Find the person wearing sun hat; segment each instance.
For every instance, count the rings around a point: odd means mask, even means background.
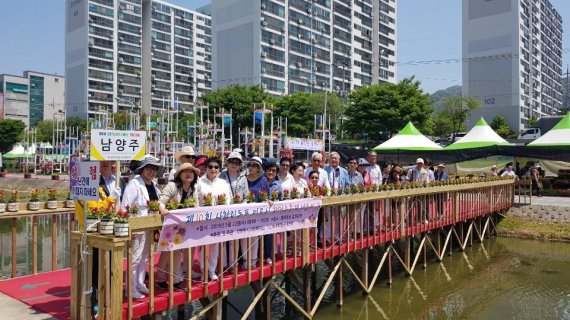
[[[147,203],[153,200],[159,200],[160,191],[157,185],[154,181],[159,170],[163,167],[159,160],[151,155],[145,155],[136,169],[134,173],[139,175],[129,182],[125,188],[121,204],[121,209],[126,210],[127,206],[132,207],[136,205],[140,210],[137,216],[145,216],[149,214]],[[151,239],[149,232],[132,232],[133,238],[132,242],[133,254],[132,262],[133,266],[133,272],[132,276],[133,282],[133,290],[132,295],[134,299],[142,299],[149,291],[145,284],[146,267],[148,259],[148,250],[147,239]]]
[[[175,158],[176,160],[180,165],[184,163],[189,163],[193,165],[195,165],[196,154],[192,146],[184,146],[181,150],[175,153]],[[175,166],[169,173],[168,180],[170,182],[174,180],[174,175],[177,170],[179,166]]]
[[[436,172],[434,174],[435,181],[444,180],[445,180],[449,179],[448,174],[448,173],[443,170],[445,170],[445,166],[443,163],[439,163],[441,164],[438,164]]]
[[[411,168],[407,173],[407,177],[408,181],[412,181],[429,182],[429,175],[428,171],[424,168],[424,161],[421,157],[416,160],[416,166]]]

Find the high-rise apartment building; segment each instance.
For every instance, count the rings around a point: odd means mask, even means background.
[[[471,124],[482,115],[489,121],[498,114],[505,115],[512,130],[518,132],[526,126],[530,118],[556,114],[562,106],[562,89],[561,85],[562,63],[562,18],[548,0],[463,0],[463,94],[481,100],[482,108],[472,114]]]
[[[189,109],[198,96],[209,89],[210,62],[205,60],[209,58],[211,38],[210,21],[208,16],[159,1],[151,0],[66,0],[66,66],[67,86],[66,107],[69,115],[85,118],[117,111],[140,110],[147,115],[165,108]]]
[[[561,81],[563,98],[562,99],[563,105],[562,110],[565,112],[570,112],[570,73],[568,69],[567,69],[565,74]]]
[[[59,113],[64,111],[64,90],[65,82],[62,76],[32,71],[24,71],[23,76],[19,76],[4,74],[0,74],[0,119],[12,119],[21,120],[25,123],[27,127],[34,127],[40,120],[54,120],[54,113]]]
[[[357,87],[378,83],[396,81],[396,0],[389,0],[213,0],[211,7],[213,40],[213,89],[220,88],[237,83],[247,85],[261,84],[272,94],[282,94],[328,90],[346,92]]]

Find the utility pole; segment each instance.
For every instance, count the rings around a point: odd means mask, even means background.
[[[564,99],[564,110],[565,112],[569,112],[570,110],[570,76],[569,67],[567,64],[567,70],[565,74],[564,74],[566,77],[566,87]]]

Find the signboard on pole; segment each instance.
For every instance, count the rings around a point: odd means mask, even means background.
[[[128,161],[133,160],[139,160],[144,157],[146,150],[146,131],[107,130],[93,129],[91,133],[90,160],[97,160],[101,161],[106,160],[124,160]]]
[[[319,151],[324,150],[324,142],[320,139],[298,138],[294,137],[285,137],[285,147],[292,149],[301,150],[306,150]]]
[[[82,162],[70,161],[70,198],[76,200],[99,200],[99,195],[98,191],[99,185],[99,162],[95,161],[87,162]]]

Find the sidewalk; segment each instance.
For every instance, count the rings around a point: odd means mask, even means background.
[[[0,306],[2,306],[2,315],[0,315],[0,319],[8,319],[31,320],[56,320],[56,319],[47,314],[44,314],[39,311],[34,309],[23,303],[10,297],[0,293]]]
[[[532,205],[543,205],[556,206],[560,206],[565,207],[570,206],[570,197],[553,197],[547,196],[539,197],[533,196],[532,199]]]

